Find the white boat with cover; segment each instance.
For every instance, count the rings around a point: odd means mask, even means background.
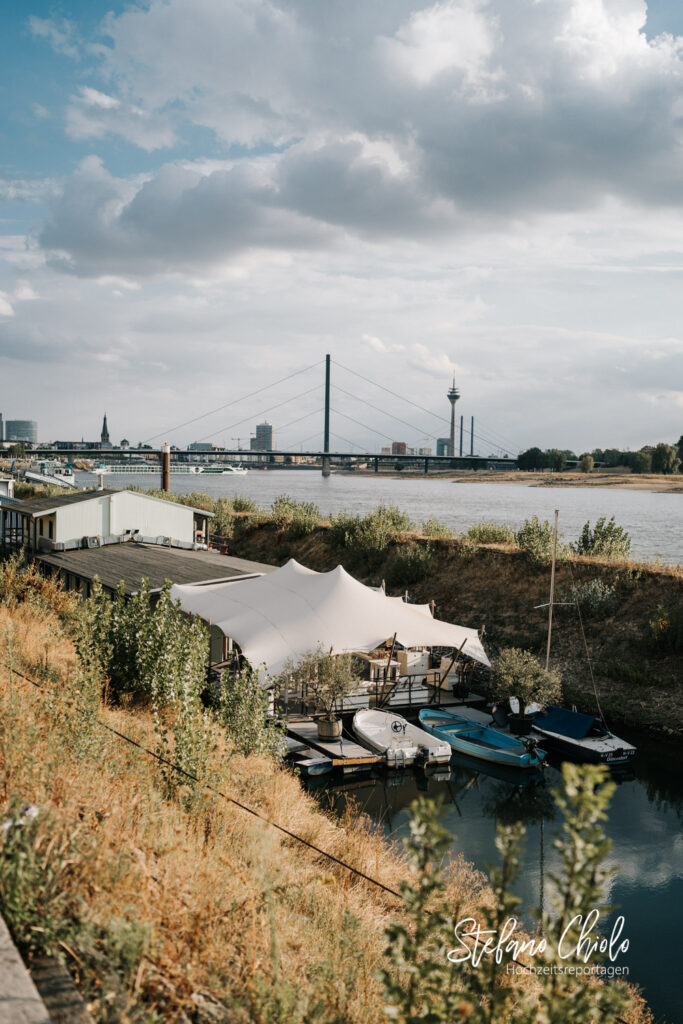
[[[370,708],[357,711],[353,720],[353,731],[360,741],[373,749],[385,754],[388,767],[402,767],[419,762],[429,765],[450,762],[452,751],[450,745],[424,731],[396,713]]]

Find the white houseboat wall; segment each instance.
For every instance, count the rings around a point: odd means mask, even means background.
[[[67,550],[133,541],[198,550],[208,548],[210,521],[213,513],[131,491],[107,489],[49,498],[30,499],[0,511],[0,544],[3,550],[27,546],[32,553]]]

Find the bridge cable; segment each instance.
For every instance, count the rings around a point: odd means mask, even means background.
[[[405,426],[418,432],[421,429],[384,409],[377,409],[377,411],[396,420]],[[335,390],[340,392],[357,401],[361,402],[367,406],[367,402],[358,396],[353,394],[338,386],[333,384],[332,387]],[[428,438],[432,440],[437,440],[436,436],[425,430],[421,432],[424,438]]]
[[[450,426],[450,421],[445,417],[430,410],[395,392],[383,385],[366,377],[335,360],[335,365],[372,385],[385,391],[394,397],[421,410],[438,419],[442,422]],[[501,448],[502,450],[510,455],[517,456],[514,451],[487,437],[479,432],[475,432],[475,436],[495,447]],[[469,430],[465,433],[472,434]]]
[[[150,437],[140,443],[144,444],[156,439],[165,435],[170,435],[172,431],[178,430],[240,402],[259,394],[271,387],[273,387],[307,371],[321,364],[321,359],[319,361],[294,372],[284,377],[270,383],[248,394],[236,399],[232,400],[217,408],[193,418]]]
[[[267,413],[289,403],[319,390],[319,385],[315,386],[299,394],[288,398],[264,410],[256,415],[263,416]],[[206,440],[242,424],[254,418],[252,414],[243,417],[243,418],[206,435],[198,439],[199,441]]]

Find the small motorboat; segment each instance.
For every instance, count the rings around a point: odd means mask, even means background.
[[[419,713],[420,724],[427,732],[450,744],[454,750],[491,763],[526,769],[535,768],[542,764],[545,758],[545,752],[538,748],[535,739],[522,740],[481,724],[464,716],[432,709],[422,709]]]
[[[582,761],[612,765],[626,764],[633,759],[636,753],[636,747],[616,736],[595,716],[552,705],[543,710],[532,714],[532,735],[538,738],[550,752]]]
[[[365,708],[356,712],[353,719],[353,732],[362,743],[385,755],[388,767],[403,767],[421,761],[425,766],[449,762],[452,752],[449,744],[417,727],[398,714],[378,709]]]
[[[286,748],[283,752],[288,761],[305,775],[313,777],[330,773],[333,767],[331,759],[308,747],[303,743],[286,736],[285,741]]]

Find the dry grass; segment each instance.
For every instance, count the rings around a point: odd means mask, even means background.
[[[132,977],[122,979],[127,1011],[118,994],[118,1019],[139,1019],[132,1008],[138,1002],[158,1009],[163,1020],[172,1020],[183,1010],[190,1014],[200,993],[209,993],[229,1008],[231,1020],[266,1021],[277,978],[287,979],[294,1003],[309,1008],[319,997],[331,1013],[336,1004],[346,1021],[370,1022],[382,1019],[379,986],[373,975],[384,954],[383,928],[395,911],[397,901],[206,791],[188,812],[164,798],[154,762],[88,720],[73,715],[66,678],[76,664],[70,641],[57,635],[49,616],[39,620],[29,606],[0,610],[0,741],[1,799],[5,807],[14,799],[40,807],[43,826],[58,845],[78,835],[78,870],[68,878],[87,905],[87,920],[96,928],[105,930],[112,917],[136,922],[147,931],[146,953]],[[366,818],[348,816],[340,824],[322,813],[293,775],[264,759],[235,757],[214,765],[222,787],[262,814],[397,890],[407,873],[405,862]],[[153,749],[156,741],[150,714],[98,707],[99,718]],[[453,900],[472,911],[481,899],[483,878],[461,862],[453,870],[451,889]],[[102,984],[75,949],[69,964],[90,996],[95,1015],[107,1020]],[[42,693],[6,670],[8,657],[17,670],[43,672],[46,647],[54,686]]]
[[[44,878],[51,877],[58,890],[67,890],[68,925],[58,945],[98,1021],[200,1023],[200,1005],[214,1009],[212,1020],[261,1024],[296,1021],[377,1024],[384,1019],[380,986],[374,972],[384,964],[385,925],[400,912],[393,897],[308,850],[206,790],[187,803],[168,800],[154,761],[100,727],[93,716],[153,750],[155,739],[152,717],[144,710],[107,709],[76,671],[75,651],[57,616],[26,601],[11,608],[0,606],[0,802],[4,808],[31,803],[40,808],[33,845],[38,865],[34,888],[40,895]],[[350,810],[341,823],[324,814],[291,773],[262,758],[228,757],[222,740],[213,761],[213,778],[224,791],[323,849],[395,889],[410,875],[405,861],[369,821]],[[451,867],[447,896],[458,917],[475,916],[492,898],[484,877],[459,859]],[[629,1024],[648,1024],[649,1012],[637,998],[626,1017]],[[38,676],[45,684],[42,692],[21,679],[16,671]],[[46,900],[40,927],[57,910]],[[14,932],[18,943],[28,946],[31,937]],[[525,976],[513,983],[533,987],[536,982]]]

